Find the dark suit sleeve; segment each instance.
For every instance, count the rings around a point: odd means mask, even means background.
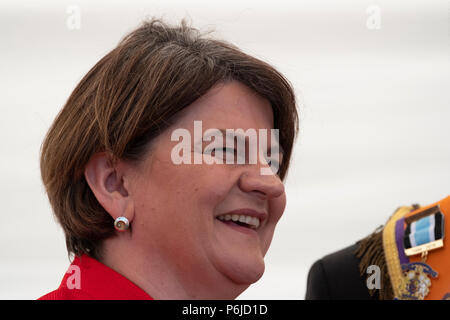
[[[311,300],[366,300],[377,299],[377,294],[371,297],[366,286],[366,282],[364,278],[360,276],[359,267],[359,260],[353,253],[357,249],[358,243],[341,250],[328,255],[317,261],[311,267],[308,275],[306,295],[304,299]]]
[[[307,285],[306,300],[329,300],[330,298],[328,283],[324,269],[322,258],[314,263],[310,269],[308,276]]]

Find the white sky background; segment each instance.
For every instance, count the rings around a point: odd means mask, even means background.
[[[361,0],[347,1],[175,1],[4,1],[0,2],[0,175],[0,195],[3,219],[0,225],[0,299],[34,299],[56,288],[69,264],[62,231],[54,220],[40,179],[39,164],[39,147],[52,121],[84,74],[147,16],[161,16],[170,22],[178,22],[184,17],[191,17],[194,26],[202,30],[216,30],[213,36],[232,42],[245,51],[271,63],[291,80],[297,94],[302,125],[286,186],[288,205],[266,258],[266,272],[259,282],[249,288],[238,299],[304,299],[307,273],[312,263],[324,255],[345,247],[368,234],[385,221],[397,206],[418,203],[424,205],[440,200],[450,193],[450,107],[449,86],[450,0],[370,1]],[[69,5],[77,5],[81,11],[81,30],[70,30],[67,25]],[[369,29],[367,8],[375,4],[380,10],[380,29]]]

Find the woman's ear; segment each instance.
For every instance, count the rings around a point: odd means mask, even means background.
[[[105,151],[94,155],[88,162],[85,168],[84,175],[87,182],[98,201],[107,212],[111,215],[114,220],[120,216],[124,216],[131,222],[134,215],[134,204],[124,183],[124,173],[119,170],[120,167],[123,172],[123,166],[113,166],[111,159]]]

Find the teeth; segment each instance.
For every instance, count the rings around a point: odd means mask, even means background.
[[[258,218],[254,217],[253,217],[251,222],[249,223],[255,227],[256,230],[258,228],[260,224],[260,220]]]
[[[223,215],[216,217],[220,220],[223,221],[230,221],[230,220],[234,221],[238,221],[242,223],[248,224],[252,229],[256,229],[258,228],[260,224],[260,220],[258,218],[249,216],[247,215],[240,215],[232,214],[234,215],[225,214],[227,215]]]

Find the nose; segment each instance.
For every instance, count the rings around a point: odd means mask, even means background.
[[[270,200],[276,198],[280,196],[285,192],[283,184],[278,176],[274,174],[272,175],[261,175],[259,170],[250,170],[242,173],[239,179],[238,183],[241,190],[247,193],[252,193],[256,196],[262,200]]]

